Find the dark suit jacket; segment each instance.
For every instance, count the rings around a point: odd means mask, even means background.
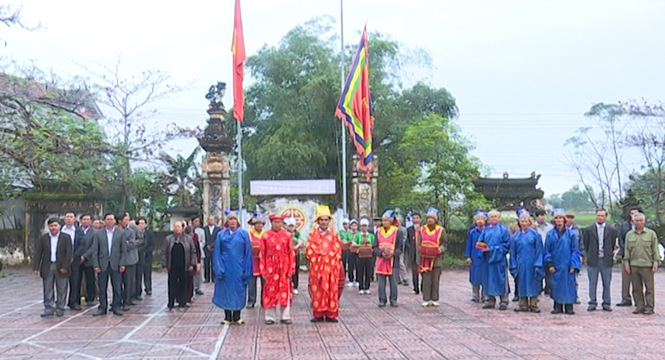
[[[407,254],[411,264],[416,264],[416,251],[417,247],[415,244],[415,227],[412,225],[407,228],[407,238],[405,246],[405,250]]]
[[[598,233],[596,222],[582,231],[583,242],[584,246],[584,253],[586,256],[588,266],[596,267],[599,266],[599,244]],[[613,266],[614,262],[614,249],[617,243],[618,234],[616,229],[608,224],[606,223],[604,233],[604,248],[603,266]]]
[[[182,234],[180,240],[184,248],[185,264],[185,271],[190,266],[196,267],[197,259],[197,255],[195,246],[193,240],[192,236],[186,234]],[[168,270],[172,269],[171,268],[171,252],[174,245],[176,241],[176,234],[169,234],[165,239],[162,254],[162,267]]]
[[[106,271],[110,265],[111,269],[117,272],[120,266],[126,263],[126,256],[127,252],[125,248],[129,238],[128,232],[117,227],[115,228],[112,239],[111,254],[109,257],[108,248],[108,242],[106,232],[106,226],[96,232],[93,237],[94,241],[93,245],[92,258],[93,267],[102,269],[100,271]]]
[[[33,257],[33,270],[39,270],[42,278],[45,278],[49,273],[51,262],[51,250],[50,233],[48,233],[40,236],[36,243],[35,250]],[[72,249],[71,238],[68,234],[60,233],[56,249],[56,266],[58,270],[64,269],[70,274],[70,266],[72,259],[73,253]]]
[[[91,227],[87,231],[84,235],[83,230],[80,230],[83,237],[80,241],[83,245],[82,244],[83,249],[83,253],[76,257],[76,251],[74,257],[76,261],[81,256],[85,257],[84,266],[92,267],[92,256],[94,241],[94,234],[98,231]]]
[[[208,226],[206,225],[203,229],[205,232],[205,243],[206,247],[209,246],[212,248],[214,248],[215,243],[217,235],[222,229],[216,226],[215,226],[211,235],[210,230]],[[208,253],[206,248],[205,250],[207,254]]]
[[[138,250],[139,252],[143,252],[145,255],[144,259],[149,262],[152,262],[154,249],[154,235],[150,230],[145,230],[143,234],[143,242],[139,245]]]

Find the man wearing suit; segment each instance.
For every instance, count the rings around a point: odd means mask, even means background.
[[[124,249],[125,253],[124,262],[120,264],[126,267],[122,275],[122,291],[121,289],[122,299],[123,311],[127,311],[131,309],[128,307],[136,304],[133,301],[135,288],[136,272],[136,266],[138,262],[137,237],[136,231],[130,225],[130,215],[126,212],[118,214],[117,221],[118,228],[126,232],[127,238]]]
[[[587,258],[589,285],[589,304],[588,311],[594,311],[597,306],[597,301],[596,292],[599,273],[602,278],[603,288],[603,301],[602,306],[604,311],[612,311],[611,306],[611,288],[612,270],[614,262],[614,249],[616,245],[617,237],[617,232],[613,227],[606,225],[607,210],[601,209],[596,212],[596,222],[588,227],[582,232],[584,248],[584,253]]]
[[[111,309],[114,314],[118,316],[122,316],[121,304],[122,304],[121,296],[122,274],[125,270],[126,256],[126,245],[129,241],[128,233],[124,230],[116,227],[116,217],[111,213],[104,215],[104,228],[96,232],[93,238],[94,239],[92,255],[92,261],[95,273],[98,273],[98,282],[100,306],[98,311],[92,316],[98,316],[105,315],[108,310],[107,290],[109,278],[110,278],[113,292],[113,300],[111,305]]]
[[[47,234],[42,235],[37,241],[33,258],[33,274],[42,276],[43,284],[44,302],[45,312],[40,316],[45,317],[53,316],[55,311],[55,315],[59,317],[64,316],[64,308],[67,296],[67,290],[69,281],[70,267],[72,259],[72,247],[70,235],[60,232],[60,225],[58,219],[52,218],[47,221],[49,230]],[[57,299],[54,304],[54,285],[56,289]]]
[[[79,272],[78,283],[82,284],[82,278],[85,274],[86,298],[86,304],[89,307],[94,305],[95,292],[94,270],[92,264],[92,254],[93,236],[95,231],[92,227],[92,216],[89,214],[83,214],[80,219],[81,226],[79,229],[82,236],[80,240],[79,240],[82,244],[79,251],[74,250],[74,263],[78,262],[80,270]]]
[[[413,289],[412,294],[416,295],[420,293],[420,284],[416,252],[418,240],[419,235],[420,237],[421,215],[418,213],[413,213],[412,216],[413,225],[409,226],[407,229],[407,241],[405,247],[411,268],[413,285]]]
[[[152,266],[154,246],[154,234],[147,229],[147,220],[143,217],[139,217],[137,220],[137,225],[141,236],[143,240],[141,244],[137,247],[139,255],[139,262],[136,269],[137,277],[137,294],[136,292],[137,299],[141,294],[144,288],[147,296],[152,295]],[[143,284],[146,286],[143,288]]]
[[[216,238],[217,234],[221,229],[215,225],[215,218],[211,216],[207,218],[207,226],[204,228],[205,232],[205,243],[201,245],[204,247],[204,274],[205,282],[207,283],[214,280],[214,273],[212,263],[212,256],[214,248]]]
[[[72,244],[73,258],[78,260],[84,251],[85,244],[83,242],[82,236],[75,224],[76,217],[75,213],[70,211],[65,214],[64,223],[59,232],[69,235]],[[69,274],[69,299],[67,304],[70,309],[75,310],[81,310],[80,303],[80,263],[79,261],[72,261]]]

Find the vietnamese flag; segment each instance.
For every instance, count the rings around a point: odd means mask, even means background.
[[[244,114],[244,96],[243,89],[244,69],[243,69],[246,58],[244,39],[241,15],[240,0],[235,0],[235,7],[234,26],[232,43],[233,63],[233,115],[236,119],[238,121],[242,123]]]

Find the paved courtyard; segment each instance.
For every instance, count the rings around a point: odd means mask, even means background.
[[[27,270],[5,269],[0,276],[0,359],[180,359],[492,359],[665,359],[665,311],[659,304],[665,303],[665,273],[657,274],[656,316],[631,315],[632,309],[614,307],[614,313],[599,311],[588,313],[584,304],[576,306],[576,316],[550,315],[551,301],[543,299],[541,303],[542,314],[514,313],[512,302],[509,311],[483,310],[469,301],[470,293],[466,272],[446,271],[442,277],[441,308],[420,308],[420,296],[410,295],[411,287],[399,286],[399,308],[377,308],[376,284],[372,284],[373,295],[358,295],[356,291],[346,288],[342,299],[339,324],[310,324],[308,295],[303,291],[295,297],[292,315],[293,325],[264,325],[261,309],[246,310],[242,313],[248,324],[241,326],[221,326],[223,312],[210,304],[213,284],[205,284],[205,295],[197,298],[195,304],[185,311],[166,312],[166,275],[154,273],[155,292],[122,317],[109,316],[97,318],[91,316],[96,308],[84,308],[82,312],[66,311],[64,317],[42,319],[41,281]],[[620,300],[620,274],[615,271],[612,292],[614,304]],[[587,301],[586,271],[580,278],[581,299]]]

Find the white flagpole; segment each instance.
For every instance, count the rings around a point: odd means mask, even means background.
[[[345,119],[342,119],[341,123],[342,131],[342,137],[341,141],[342,151],[342,178],[343,200],[343,209],[345,216],[348,216],[347,199],[347,167],[346,134]],[[341,90],[342,92],[345,83],[344,58],[344,36],[343,32],[344,28],[343,15],[344,14],[343,7],[343,0],[340,0],[340,37],[341,41],[340,50],[341,84]]]
[[[238,155],[238,165],[237,163],[238,169],[238,215],[241,221],[245,221],[242,214],[243,206],[243,193],[242,172],[243,168],[242,159],[242,131],[241,122],[237,120],[237,133]],[[242,225],[244,222],[241,222]]]

